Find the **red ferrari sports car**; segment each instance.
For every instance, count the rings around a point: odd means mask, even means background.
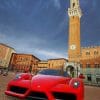
[[[43,70],[41,71],[36,75],[34,76],[30,75],[32,74],[26,73],[17,74],[15,78],[8,83],[7,90],[6,89],[5,94],[10,96],[13,97],[19,98],[21,100],[52,100],[84,100],[84,85],[81,79],[77,78],[72,78],[66,73],[68,72],[63,72],[59,70],[45,69],[47,70]]]

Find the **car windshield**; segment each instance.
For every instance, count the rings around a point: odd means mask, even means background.
[[[69,77],[68,73],[64,71],[58,70],[48,69],[44,69],[46,70],[42,70],[38,72],[38,74],[49,75],[60,76]]]

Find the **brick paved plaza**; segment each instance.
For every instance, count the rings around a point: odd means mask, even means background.
[[[100,100],[100,87],[97,87],[85,86],[85,100]],[[4,92],[6,88],[6,86],[9,80],[13,78],[15,75],[14,73],[9,73],[9,75],[8,76],[4,76],[0,75],[0,100],[12,100],[8,98],[4,95]],[[15,100],[14,98],[13,100]]]

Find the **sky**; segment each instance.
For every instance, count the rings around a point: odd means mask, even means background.
[[[0,0],[0,43],[4,43],[12,47],[16,50],[17,53],[23,53],[32,54],[41,59],[42,60],[50,59],[55,58],[67,58],[68,54],[67,55],[68,45],[68,29],[69,25],[68,24],[69,22],[68,13],[67,11],[70,4],[70,0]],[[83,47],[92,46],[96,46],[100,45],[100,10],[99,12],[100,6],[100,0],[80,0],[80,6],[83,14],[81,18],[81,46]]]

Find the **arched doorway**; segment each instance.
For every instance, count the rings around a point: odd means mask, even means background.
[[[74,77],[75,75],[75,68],[71,65],[70,65],[66,67],[66,70],[71,77]]]

